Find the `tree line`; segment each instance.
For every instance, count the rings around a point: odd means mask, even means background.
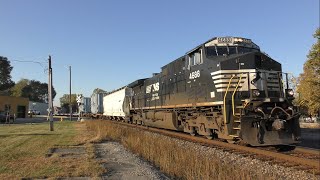
[[[15,83],[12,79],[11,73],[13,69],[10,62],[7,57],[0,56],[0,95],[5,95],[9,96],[22,97],[29,98],[30,101],[40,102],[43,103],[47,103],[48,101],[48,84],[44,82],[41,82],[36,80],[22,79]],[[56,93],[55,89],[53,88],[52,94],[53,98],[55,97]]]
[[[307,54],[307,59],[305,63],[304,62],[303,73],[299,75],[297,91],[299,93],[298,100],[298,105],[303,108],[307,110],[309,114],[313,115],[317,115],[320,116],[320,28],[318,28],[313,36],[316,40],[316,42],[311,48],[308,55]]]

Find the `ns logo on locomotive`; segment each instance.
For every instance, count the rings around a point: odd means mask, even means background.
[[[234,142],[241,141],[254,146],[294,144],[298,142],[300,136],[299,115],[292,103],[294,98],[288,82],[288,74],[282,72],[281,64],[260,51],[260,47],[249,39],[238,37],[215,37],[196,47],[179,58],[162,67],[160,73],[155,74],[150,78],[140,79],[122,88],[109,93],[104,98],[104,116],[113,119],[120,119],[133,123],[185,132],[193,135],[197,134],[212,138],[219,138]]]

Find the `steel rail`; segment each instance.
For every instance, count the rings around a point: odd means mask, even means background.
[[[297,146],[294,150],[295,152],[306,153],[306,154],[319,155],[320,157],[320,149],[316,149],[303,147],[302,146]],[[319,163],[320,165],[320,162]]]

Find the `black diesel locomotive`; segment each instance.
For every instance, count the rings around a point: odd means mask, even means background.
[[[297,143],[300,135],[300,129],[298,120],[299,116],[292,104],[293,96],[293,90],[289,88],[288,74],[282,72],[281,64],[260,51],[259,47],[249,39],[238,37],[215,37],[191,50],[181,57],[162,67],[161,72],[148,79],[140,79],[128,85],[132,90],[130,113],[126,120],[139,124],[185,132],[193,135],[197,134],[212,138],[219,138],[231,141],[243,141],[254,146],[289,144]]]

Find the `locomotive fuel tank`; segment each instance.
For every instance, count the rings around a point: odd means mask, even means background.
[[[143,121],[145,125],[155,127],[167,129],[176,130],[180,130],[182,129],[181,124],[179,126],[177,119],[176,113],[172,112],[163,112],[149,111],[143,114]]]

